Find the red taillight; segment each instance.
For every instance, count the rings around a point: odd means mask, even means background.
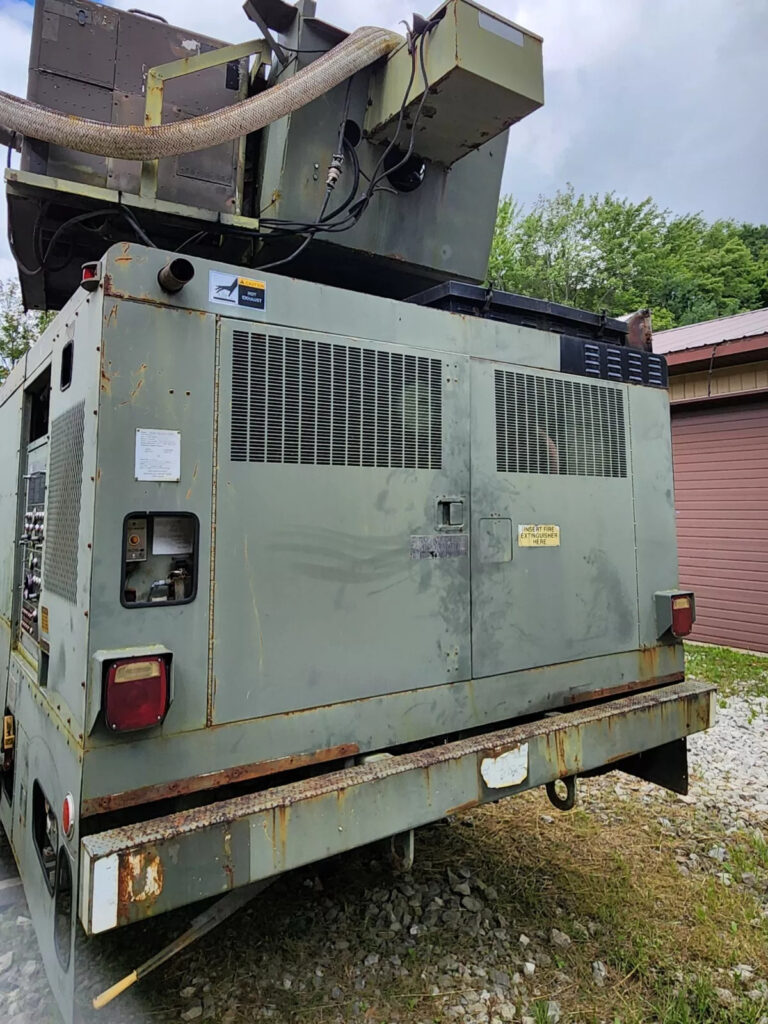
[[[71,838],[74,832],[75,816],[74,800],[72,794],[69,793],[63,798],[61,815],[62,831],[67,838]]]
[[[671,630],[672,634],[676,637],[684,637],[690,634],[693,627],[694,619],[694,608],[692,596],[686,595],[672,597]]]
[[[168,707],[168,665],[163,657],[151,657],[120,660],[110,663],[107,670],[104,707],[106,723],[110,730],[122,732],[149,728],[162,722]]]
[[[82,265],[81,270],[81,286],[86,290],[90,292],[95,291],[98,287],[100,279],[100,267],[98,262],[90,262]]]

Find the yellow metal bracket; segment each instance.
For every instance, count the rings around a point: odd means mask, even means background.
[[[146,98],[144,122],[146,126],[159,126],[162,122],[164,86],[166,81],[242,59],[255,54],[259,54],[259,64],[265,64],[268,48],[265,39],[258,39],[213,50],[157,66],[148,70],[146,80]],[[140,194],[143,198],[155,199],[157,194],[159,160],[142,162]]]

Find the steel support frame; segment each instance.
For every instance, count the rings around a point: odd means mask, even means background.
[[[87,934],[95,934],[226,891],[425,824],[455,812],[614,763],[710,727],[714,722],[716,688],[704,683],[684,682],[541,718],[504,729],[373,761],[172,815],[88,836],[81,841],[80,919]]]
[[[258,39],[228,46],[163,64],[149,69],[146,76],[146,96],[144,126],[159,126],[162,122],[162,114],[164,94],[164,85],[166,81],[242,59],[259,53],[261,64],[268,49],[265,39]],[[153,199],[157,196],[159,160],[142,161],[140,185],[140,196]]]

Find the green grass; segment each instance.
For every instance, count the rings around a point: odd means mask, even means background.
[[[716,684],[721,698],[736,695],[750,697],[768,697],[768,656],[752,654],[723,647],[685,644],[686,673],[692,677]]]

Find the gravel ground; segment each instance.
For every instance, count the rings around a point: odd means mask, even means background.
[[[542,1011],[551,1024],[562,1018],[558,999],[540,988],[540,972],[557,968],[562,951],[583,935],[588,943],[599,926],[593,921],[554,914],[548,926],[526,936],[496,908],[497,894],[490,879],[459,864],[434,861],[446,830],[474,825],[471,818],[422,830],[417,840],[417,865],[412,875],[397,877],[368,849],[283,879],[206,941],[191,948],[113,1004],[100,1019],[115,1022],[211,1020],[231,1024],[242,1021],[381,1021],[366,1010],[383,994],[402,991],[432,996],[440,1014],[427,1013],[422,1023],[454,1020],[467,1024],[540,1023]],[[733,698],[720,710],[717,727],[690,740],[691,794],[678,800],[719,817],[726,843],[729,832],[768,838],[768,701]],[[9,1024],[40,1024],[57,1021],[22,892],[5,890],[0,901],[0,1019]],[[725,870],[728,853],[724,844],[704,851],[689,825],[674,825],[664,815],[670,796],[644,783],[616,774],[581,785],[581,806],[606,823],[621,818],[622,802],[634,800],[648,806],[650,816],[681,837],[675,856],[681,876],[704,870],[728,885],[755,886],[747,871],[739,878]],[[91,964],[84,997],[102,990],[184,929],[189,909],[106,936]],[[768,1006],[768,985],[746,966],[740,975],[725,974],[718,992],[725,1007],[736,988]],[[587,982],[599,990],[605,983],[607,966],[598,960],[590,964]],[[12,856],[0,829],[0,879],[12,875]],[[556,970],[554,979],[565,990],[575,980]],[[423,1020],[412,1012],[403,1019],[419,1024]],[[554,819],[541,813],[544,829]]]

